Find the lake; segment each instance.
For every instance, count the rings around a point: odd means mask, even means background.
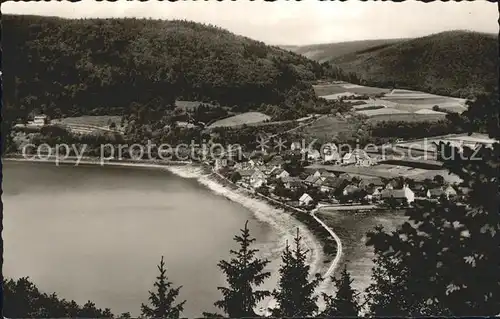
[[[262,250],[275,248],[279,237],[270,226],[256,219],[250,210],[210,191],[193,179],[183,179],[165,170],[126,167],[70,166],[8,161],[3,165],[4,241],[4,276],[16,278],[29,276],[39,289],[48,293],[56,292],[61,298],[72,299],[82,304],[91,299],[100,308],[110,307],[115,315],[128,311],[134,316],[139,315],[141,303],[148,303],[148,292],[153,286],[161,256],[165,257],[168,278],[177,286],[182,285],[179,301],[187,298],[183,317],[200,317],[202,311],[214,311],[213,302],[221,297],[216,286],[225,285],[225,278],[216,266],[219,260],[228,258],[230,249],[236,248],[233,238],[248,219],[251,232]]]

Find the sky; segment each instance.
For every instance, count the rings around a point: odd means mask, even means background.
[[[410,0],[401,3],[372,1],[364,2],[353,0],[343,2],[333,1],[304,0],[299,2],[280,0],[272,2],[240,0],[236,1],[189,1],[168,2],[150,1],[144,2],[120,0],[116,2],[84,0],[77,3],[63,1],[17,2],[9,1],[2,4],[2,14],[28,14],[74,18],[87,18],[130,17],[164,19],[183,19],[214,24],[237,34],[275,45],[300,45],[373,39],[400,38],[417,37],[448,30],[469,30],[492,33],[498,33],[498,5],[485,0],[450,2],[437,1],[430,3],[423,3]]]

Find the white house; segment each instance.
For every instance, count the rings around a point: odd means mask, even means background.
[[[339,163],[341,159],[338,149],[336,145],[331,143],[327,143],[329,144],[325,144],[322,148],[323,161],[326,163],[328,162]]]
[[[309,149],[307,152],[307,159],[312,161],[316,161],[320,159],[321,159],[321,155],[319,151],[314,149]]]
[[[440,196],[444,196],[448,199],[451,197],[456,196],[457,192],[452,186],[448,185],[448,186],[444,188],[444,187],[432,189],[427,190],[426,196],[429,198],[439,198]]]
[[[399,202],[400,202],[406,199],[407,203],[413,203],[415,199],[415,195],[413,191],[405,184],[402,189],[387,189],[383,190],[381,194],[381,198],[384,200],[391,198],[395,199]]]
[[[368,166],[373,165],[373,161],[364,150],[356,149],[353,151],[345,154],[342,159],[342,163],[345,164],[354,164],[358,166]]]
[[[266,176],[263,172],[259,170],[255,170],[253,174],[251,175],[250,180],[250,184],[251,184],[253,188],[258,188],[264,184],[266,183]]]
[[[37,126],[45,126],[43,125],[47,124],[47,116],[45,115],[37,115],[33,117],[35,118],[34,119],[33,124]]]
[[[278,171],[276,175],[276,178],[282,179],[286,177],[289,177],[290,175],[286,170],[282,169],[278,169]]]
[[[292,142],[290,146],[290,150],[294,151],[297,150],[302,150],[302,144],[300,142],[296,141],[294,142]]]
[[[302,206],[309,205],[313,200],[313,198],[309,195],[306,193],[304,193],[299,199],[299,205]]]

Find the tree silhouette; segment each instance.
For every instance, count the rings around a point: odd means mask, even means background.
[[[301,243],[302,238],[299,234],[298,228],[297,233],[294,239],[294,250],[290,250],[288,243],[282,256],[282,264],[279,271],[280,277],[278,284],[278,289],[274,290],[272,294],[277,302],[277,307],[271,311],[274,317],[307,317],[312,316],[317,312],[318,308],[316,304],[318,297],[314,295],[315,291],[322,279],[319,274],[315,274],[313,279],[309,281],[309,275],[310,267],[306,262],[306,258],[307,250],[302,250]]]
[[[360,308],[357,298],[357,293],[352,287],[352,280],[346,267],[344,267],[339,279],[331,278],[336,288],[336,292],[335,297],[329,296],[323,293],[323,297],[325,301],[326,306],[322,316],[330,317],[334,316],[341,317],[358,317]]]
[[[180,313],[184,310],[184,305],[186,301],[182,301],[180,304],[174,305],[175,300],[179,294],[180,288],[182,287],[175,288],[171,288],[172,282],[168,281],[164,260],[162,255],[160,265],[157,266],[160,274],[156,277],[157,281],[153,284],[157,291],[153,292],[149,291],[149,300],[152,306],[141,304],[142,315],[148,318],[169,318],[176,319],[180,317]]]
[[[214,305],[225,312],[230,318],[251,317],[256,317],[254,309],[258,303],[266,297],[270,296],[270,292],[265,290],[256,290],[255,288],[262,284],[266,278],[270,277],[271,273],[262,271],[270,261],[261,259],[254,257],[259,250],[250,248],[251,244],[256,240],[250,236],[247,221],[239,236],[234,236],[234,241],[238,243],[240,247],[238,251],[232,250],[230,252],[233,257],[229,261],[221,260],[218,265],[225,275],[229,287],[218,287],[218,290],[224,295],[222,299],[214,303]],[[209,313],[202,314],[207,317],[221,317],[221,315]]]

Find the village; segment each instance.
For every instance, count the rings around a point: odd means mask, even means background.
[[[407,207],[419,199],[436,201],[443,197],[450,199],[460,197],[466,190],[458,187],[458,180],[438,174],[443,170],[429,170],[405,167],[409,170],[423,172],[414,179],[404,174],[392,175],[382,172],[379,177],[375,174],[377,166],[390,166],[378,161],[377,157],[358,149],[343,154],[332,144],[323,151],[301,148],[299,142],[292,142],[287,152],[277,153],[256,152],[245,155],[240,161],[226,156],[212,160],[213,169],[239,186],[294,207],[310,210],[319,207],[329,206],[334,207],[354,207],[362,209]],[[395,167],[406,171],[402,165],[393,165]],[[360,170],[371,173],[358,174]]]

